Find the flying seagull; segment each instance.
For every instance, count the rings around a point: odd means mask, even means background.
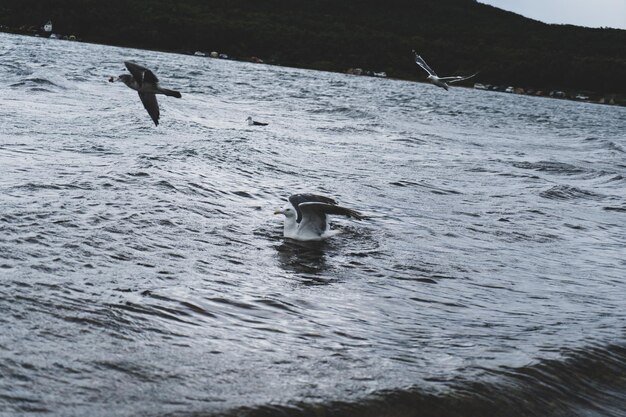
[[[253,120],[251,116],[248,116],[248,117],[246,120],[249,126],[267,126],[268,124],[269,123],[258,122]]]
[[[415,55],[415,60],[416,64],[426,71],[429,74],[427,78],[430,83],[448,90],[449,86],[448,83],[452,83],[457,82],[471,78],[478,74],[478,73],[468,76],[458,76],[442,77],[438,77],[436,73],[432,70],[421,56],[417,54],[415,50],[412,51]]]
[[[181,98],[181,93],[177,91],[161,88],[158,79],[152,71],[142,66],[130,61],[125,61],[124,64],[131,74],[123,74],[116,77],[110,77],[109,82],[121,81],[130,88],[137,91],[144,106],[154,123],[158,126],[160,113],[158,104],[156,94],[161,94],[178,98]]]
[[[312,194],[296,194],[289,197],[289,202],[283,210],[277,210],[274,214],[282,214],[285,216],[284,225],[284,237],[302,241],[317,241],[322,240],[335,234],[330,231],[327,219],[327,215],[342,215],[359,220],[365,219],[363,215],[351,209],[339,206],[335,200],[328,197]]]

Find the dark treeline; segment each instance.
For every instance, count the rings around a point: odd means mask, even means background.
[[[54,33],[73,34],[86,41],[125,46],[176,51],[220,51],[239,58],[257,56],[269,62],[292,66],[338,71],[353,67],[386,72],[389,76],[410,79],[424,79],[424,74],[413,64],[411,50],[416,49],[441,76],[481,71],[474,81],[496,84],[548,89],[591,91],[603,94],[626,94],[626,30],[591,29],[565,25],[548,25],[471,0],[181,0],[3,0],[0,4],[0,24],[15,28],[41,25],[50,18],[54,22]]]

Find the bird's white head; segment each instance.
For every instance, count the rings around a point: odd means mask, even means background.
[[[274,214],[283,214],[284,218],[283,233],[285,237],[295,238],[297,234],[298,230],[297,215],[296,211],[294,207],[288,204],[281,210],[276,210]]]
[[[276,214],[280,214],[284,215],[287,219],[295,219],[296,217],[296,212],[294,208],[290,205],[286,205],[283,209],[277,210],[273,213]]]
[[[246,120],[248,124],[249,125],[253,125],[253,121],[251,116],[248,116]]]

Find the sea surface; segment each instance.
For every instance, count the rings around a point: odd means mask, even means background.
[[[507,416],[626,416],[626,108],[456,88],[447,92],[428,84],[346,75],[73,42],[0,34],[0,415],[5,416]],[[368,215],[365,221],[331,218],[338,235],[323,243],[299,243],[282,238],[282,218],[273,214],[291,193],[321,193]],[[131,59],[154,70],[164,87],[181,90],[182,99],[160,96],[161,124],[155,127],[134,91],[107,78],[126,72],[122,61]],[[249,115],[270,125],[250,128],[244,121]]]

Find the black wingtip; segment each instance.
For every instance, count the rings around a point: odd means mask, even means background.
[[[356,220],[365,220],[367,217],[364,215],[354,210],[350,209],[348,210],[347,216]]]

